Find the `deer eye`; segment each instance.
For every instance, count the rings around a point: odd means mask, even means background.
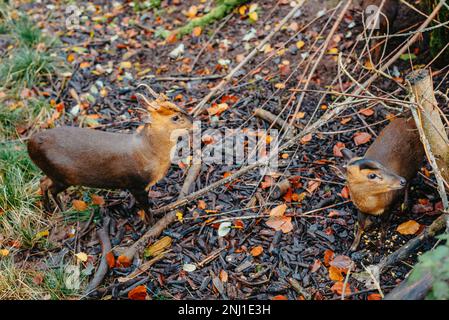
[[[378,176],[374,173],[370,173],[368,176],[369,179],[372,180],[376,178]]]
[[[180,120],[180,116],[178,115],[176,115],[172,117],[172,121],[176,122]]]

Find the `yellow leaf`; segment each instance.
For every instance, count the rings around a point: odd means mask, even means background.
[[[305,42],[301,40],[297,42],[296,45],[297,48],[300,49],[305,45]]]
[[[73,200],[72,203],[74,208],[78,211],[82,211],[86,210],[88,206],[87,206],[86,202],[85,202],[81,200]]]
[[[49,235],[49,231],[47,230],[43,230],[45,231],[38,232],[35,237],[35,240],[38,240],[44,237],[47,237]]]
[[[280,89],[284,89],[286,87],[284,83],[276,83],[275,86],[275,88]]]
[[[87,254],[83,252],[80,252],[76,254],[75,255],[79,261],[84,262],[86,262],[88,258],[88,255]]]
[[[177,216],[178,221],[182,223],[183,221],[183,213],[181,211],[177,211],[176,214],[176,218]]]
[[[124,69],[128,69],[132,67],[132,66],[131,62],[127,61],[124,61],[120,63],[120,67]]]
[[[194,5],[190,7],[186,15],[190,18],[194,18],[197,14],[198,12],[198,8]]]
[[[202,30],[201,26],[196,26],[198,27],[193,28],[193,32],[192,33],[194,37],[199,37],[201,35],[202,31]]]
[[[0,249],[0,256],[1,256],[5,257],[9,255],[10,251],[7,249]]]
[[[336,47],[329,49],[327,52],[327,54],[335,55],[338,54],[339,51],[338,48],[334,48]]]
[[[73,54],[69,54],[67,57],[67,61],[70,63],[74,61],[75,60],[75,56]]]
[[[258,19],[258,14],[255,10],[254,12],[250,12],[248,15],[249,19],[253,21],[257,21]]]
[[[240,6],[238,9],[239,13],[241,16],[245,16],[246,14],[246,12],[248,8],[246,5],[242,5],[244,6]]]
[[[409,220],[409,221],[403,223],[397,227],[397,230],[400,234],[405,235],[411,235],[416,234],[420,227],[420,224],[417,222],[413,220]]]
[[[156,256],[163,252],[166,248],[170,247],[172,243],[172,238],[165,236],[151,245],[147,248],[146,248],[144,253],[145,257],[151,257]]]

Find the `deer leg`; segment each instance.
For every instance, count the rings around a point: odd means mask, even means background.
[[[49,188],[50,188],[52,184],[52,180],[46,176],[45,176],[40,179],[40,187],[42,194],[43,199],[43,203],[44,209],[48,212],[52,212],[49,195],[48,196]]]
[[[145,217],[144,222],[149,225],[152,225],[154,221],[153,220],[153,215],[151,211],[150,210],[150,205],[148,197],[148,193],[143,189],[138,189],[134,190],[131,190],[131,192],[139,204],[139,206],[143,209],[145,213]]]
[[[401,212],[403,212],[407,211],[410,207],[410,196],[409,191],[410,193],[410,183],[407,183],[406,187],[405,187],[403,203],[401,205]]]
[[[51,207],[49,193],[49,191],[51,195],[56,204],[62,212],[64,209],[63,210],[63,205],[62,203],[57,195],[61,192],[68,188],[67,187],[67,186],[58,182],[56,182],[47,176],[44,176],[40,181],[40,187],[42,191],[43,198],[43,202],[45,210],[51,213],[53,211]]]
[[[49,189],[52,196],[60,211],[64,211],[64,207],[63,204],[58,196],[59,193],[67,189],[68,187],[65,185],[58,182],[54,182],[53,180],[53,183]]]
[[[368,216],[359,211],[358,212],[358,220],[356,224],[356,231],[354,240],[350,248],[350,251],[354,251],[358,248],[361,238],[362,235],[367,225],[367,221],[369,221]]]

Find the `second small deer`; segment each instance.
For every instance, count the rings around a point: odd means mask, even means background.
[[[346,179],[352,201],[358,209],[358,225],[354,241],[351,247],[351,251],[356,250],[366,225],[368,216],[379,216],[383,218],[383,224],[396,203],[404,195],[408,196],[408,185],[420,168],[424,155],[424,150],[413,119],[397,118],[384,128],[374,142],[365,153],[364,157],[356,157],[347,148],[341,151],[347,161],[346,170]]]

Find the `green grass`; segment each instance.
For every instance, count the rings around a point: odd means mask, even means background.
[[[0,83],[3,83],[6,88],[10,89],[15,88],[31,87],[38,85],[39,81],[49,78],[56,70],[56,62],[54,57],[47,52],[41,51],[26,47],[21,47],[12,51],[9,58],[3,60],[0,69]]]
[[[4,103],[0,103],[0,141],[12,140],[20,138],[17,132],[17,126],[29,127],[28,131],[33,131],[33,127],[40,124],[50,118],[53,111],[51,105],[46,100],[40,99],[32,99],[25,102],[19,102],[12,106],[8,106]]]
[[[23,46],[32,47],[46,40],[43,36],[41,31],[38,27],[25,16],[24,16],[13,22],[10,28],[15,37],[20,45]]]
[[[50,299],[56,300],[74,298],[79,298],[78,290],[70,288],[69,273],[62,267],[54,269],[42,270],[35,270],[32,268],[18,268],[14,263],[12,258],[0,259],[0,270],[3,270],[0,274],[0,300],[9,299],[35,300]],[[83,281],[82,275],[79,280]]]

